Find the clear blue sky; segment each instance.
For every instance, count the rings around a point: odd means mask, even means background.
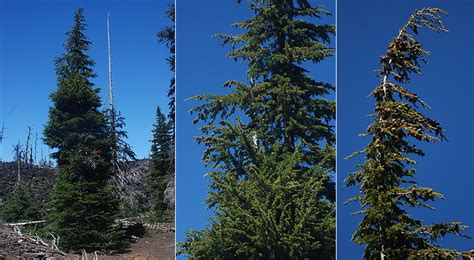
[[[0,67],[1,113],[0,124],[4,121],[6,128],[6,136],[2,145],[1,156],[3,160],[12,160],[12,145],[20,141],[25,142],[28,124],[41,136],[43,128],[48,118],[48,110],[51,104],[49,96],[57,87],[53,59],[63,53],[63,44],[66,38],[65,33],[72,28],[74,11],[79,7],[84,7],[88,28],[85,33],[92,43],[91,49],[88,53],[96,62],[94,69],[98,76],[94,81],[97,87],[104,89],[108,87],[106,20],[109,11],[111,20],[113,75],[116,106],[124,115],[129,138],[129,142],[140,158],[149,156],[151,132],[156,106],[160,105],[167,114],[167,99],[166,95],[171,75],[165,60],[169,53],[164,45],[158,45],[156,33],[169,22],[164,13],[171,0],[73,1],[45,0],[41,1],[9,0],[0,0]],[[105,92],[101,92],[101,97],[105,98]]]
[[[343,188],[343,180],[349,172],[356,170],[354,164],[362,161],[362,157],[346,160],[342,159],[354,151],[365,147],[370,139],[356,136],[366,130],[370,120],[366,115],[373,112],[373,99],[366,97],[379,82],[372,70],[379,69],[379,56],[385,53],[387,45],[415,9],[427,6],[442,8],[450,14],[443,20],[450,32],[445,34],[438,34],[422,29],[419,39],[431,53],[427,65],[423,66],[424,73],[422,77],[415,77],[410,87],[433,108],[427,114],[438,120],[446,130],[449,142],[421,145],[427,156],[418,160],[416,179],[419,185],[432,188],[446,195],[446,199],[433,204],[438,210],[432,211],[427,209],[411,210],[413,216],[423,219],[426,224],[447,221],[460,221],[472,227],[466,233],[474,236],[474,188],[474,162],[473,95],[474,81],[473,76],[474,42],[472,25],[474,24],[472,13],[474,2],[470,0],[452,0],[448,1],[434,0],[407,1],[391,0],[338,0],[338,90],[337,94],[338,132],[338,218],[337,235],[338,259],[349,260],[361,258],[363,247],[351,242],[351,237],[360,218],[349,215],[358,208],[357,202],[346,206],[341,203],[358,193],[358,188]],[[439,242],[443,245],[460,250],[474,249],[472,240],[449,236]]]
[[[198,104],[184,99],[198,94],[215,93],[224,93],[228,91],[221,86],[224,82],[231,79],[245,81],[247,68],[245,64],[228,59],[226,55],[231,48],[227,46],[222,48],[220,39],[211,36],[218,33],[236,33],[237,31],[230,24],[250,18],[252,14],[245,3],[238,5],[234,0],[206,0],[202,1],[186,0],[179,0],[177,4],[177,163],[177,241],[183,241],[185,230],[192,229],[201,229],[208,223],[207,218],[212,214],[210,210],[206,210],[204,202],[208,189],[208,179],[203,175],[210,169],[204,167],[202,160],[203,146],[194,143],[194,137],[201,134],[199,130],[199,125],[192,125],[192,117],[187,111]],[[331,59],[317,66],[307,66],[311,71],[311,75],[318,80],[335,83],[335,59]],[[334,13],[335,9],[333,1],[328,0],[319,2]],[[335,23],[335,16],[325,18],[325,22]]]

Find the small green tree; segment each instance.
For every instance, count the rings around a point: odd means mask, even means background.
[[[95,76],[92,68],[94,61],[85,53],[89,48],[90,43],[83,33],[86,27],[82,9],[78,9],[74,15],[74,24],[71,31],[67,33],[68,38],[65,44],[65,54],[55,59],[58,88],[50,97],[53,103],[49,113],[49,120],[44,130],[45,142],[57,151],[52,155],[57,161],[59,176],[52,195],[52,211],[49,217],[53,225],[54,232],[61,237],[61,248],[76,250],[82,249],[91,250],[109,248],[115,245],[120,238],[120,233],[112,226],[118,212],[118,201],[113,195],[113,189],[109,182],[112,175],[111,166],[111,148],[113,144],[108,132],[107,123],[105,115],[99,111],[101,104],[98,94],[99,90],[93,88],[93,83],[89,80]]]
[[[211,190],[206,201],[215,214],[207,228],[201,231],[190,231],[181,246],[179,252],[192,258],[203,259],[255,258],[270,259],[335,259],[335,214],[334,209],[335,189],[330,177],[335,168],[334,135],[332,121],[335,117],[335,103],[325,97],[335,89],[332,84],[315,81],[301,63],[308,62],[318,63],[334,55],[334,49],[329,46],[336,27],[328,24],[313,24],[312,20],[331,13],[318,6],[314,6],[307,1],[266,1],[249,1],[249,6],[255,15],[248,20],[234,24],[244,33],[236,35],[217,35],[234,47],[228,57],[248,63],[247,82],[229,81],[224,84],[232,91],[225,95],[200,95],[194,98],[205,103],[191,110],[197,114],[195,122],[203,122],[203,135],[196,140],[205,144],[204,162],[214,167],[209,173]]]
[[[381,59],[382,68],[379,72],[380,83],[372,93],[375,99],[375,108],[374,121],[368,128],[366,135],[371,136],[372,140],[365,149],[354,154],[365,153],[365,162],[359,166],[360,170],[349,175],[345,181],[346,186],[360,185],[360,194],[349,201],[359,201],[362,208],[357,214],[364,214],[363,218],[352,237],[356,243],[365,245],[364,259],[451,259],[462,254],[453,250],[445,249],[433,243],[448,233],[464,236],[459,232],[467,227],[457,222],[426,225],[420,220],[411,218],[406,207],[422,207],[434,209],[426,202],[445,197],[429,188],[419,187],[413,179],[416,169],[410,166],[417,162],[408,155],[425,156],[424,152],[411,141],[435,142],[445,140],[445,133],[439,123],[418,111],[418,107],[429,108],[417,95],[403,86],[411,82],[410,73],[421,74],[420,64],[428,53],[407,31],[411,30],[415,35],[422,26],[438,32],[447,32],[440,18],[444,11],[437,8],[425,8],[416,10],[389,45],[387,52]]]
[[[0,206],[0,219],[8,222],[31,221],[40,220],[43,215],[36,202],[31,194],[28,186],[24,185],[17,184],[13,190],[7,196],[4,204]]]
[[[166,189],[168,176],[170,176],[174,167],[174,162],[172,159],[172,152],[173,143],[171,126],[159,107],[156,108],[156,122],[153,126],[153,135],[150,158],[151,162],[149,187],[148,187],[151,198],[151,210],[160,218],[167,218],[163,215],[166,213],[167,207],[164,195]]]

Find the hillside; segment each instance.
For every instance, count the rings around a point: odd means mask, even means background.
[[[57,176],[57,172],[56,169],[47,167],[41,167],[34,165],[23,165],[22,163],[20,170],[20,178],[22,184],[27,184],[31,185],[31,194],[38,204],[41,207],[45,206],[50,199],[49,191],[53,186]],[[12,190],[17,181],[18,165],[13,162],[0,162],[0,205],[3,204],[7,194]]]

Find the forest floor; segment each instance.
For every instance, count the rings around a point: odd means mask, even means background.
[[[175,259],[175,232],[169,231],[151,231],[143,237],[139,238],[137,242],[132,244],[127,253],[115,256],[110,256],[113,258],[103,258],[106,259],[131,259],[135,260],[150,259],[163,259],[161,260]]]
[[[62,255],[59,251],[51,249],[50,241],[44,241],[38,242],[35,237],[30,237],[26,235],[17,233],[14,229],[0,222],[0,259],[42,259],[52,257],[51,259],[63,259],[67,260],[72,259],[101,259],[106,260],[113,259],[136,260],[143,260],[154,259],[161,260],[175,259],[175,232],[172,223],[163,223],[159,226],[170,227],[166,229],[150,229],[142,236],[130,244],[129,248],[119,253],[108,254],[98,253],[97,258],[95,258],[94,253],[87,253],[87,256],[78,254],[72,254]]]

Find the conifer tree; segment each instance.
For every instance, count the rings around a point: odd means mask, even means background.
[[[445,132],[439,123],[420,112],[420,108],[429,109],[428,105],[406,86],[411,82],[412,74],[421,74],[420,64],[425,62],[425,56],[429,54],[409,31],[417,35],[419,30],[424,27],[437,32],[447,32],[441,20],[445,12],[437,8],[424,8],[416,10],[389,45],[386,54],[381,56],[380,84],[371,92],[375,99],[375,107],[374,122],[369,126],[365,135],[371,136],[371,141],[365,149],[354,154],[365,153],[365,162],[359,166],[360,170],[350,174],[345,181],[346,186],[360,185],[360,195],[347,201],[359,201],[361,208],[356,214],[363,214],[363,218],[352,237],[356,243],[365,245],[364,259],[453,259],[461,254],[453,250],[445,249],[435,244],[438,239],[450,233],[463,236],[460,232],[467,227],[457,222],[425,225],[421,220],[413,219],[407,211],[409,207],[420,207],[435,209],[427,203],[444,196],[431,188],[419,187],[413,179],[416,169],[412,166],[417,162],[409,155],[424,156],[424,152],[413,143],[415,140],[429,143],[446,140]]]
[[[170,55],[167,59],[167,64],[168,62],[169,67],[173,74],[173,76],[170,81],[170,85],[168,91],[168,96],[170,100],[168,104],[170,113],[169,111],[168,117],[171,127],[173,131],[173,137],[174,139],[175,116],[175,7],[172,3],[168,8],[166,12],[166,16],[171,20],[171,25],[165,27],[157,34],[159,42],[165,44],[169,50]]]
[[[40,220],[42,216],[42,213],[33,197],[32,197],[28,186],[17,183],[13,191],[8,194],[5,201],[3,205],[0,206],[0,219],[9,222],[29,221]]]
[[[159,43],[165,44],[169,51],[169,56],[166,60],[171,72],[173,73],[168,90],[168,94],[169,100],[168,104],[169,110],[167,123],[161,112],[160,108],[157,108],[157,121],[154,126],[151,153],[151,159],[152,163],[149,189],[149,193],[152,197],[152,211],[165,220],[168,216],[163,215],[168,207],[170,196],[174,197],[174,192],[168,193],[175,186],[169,186],[170,182],[167,183],[167,178],[164,176],[173,176],[175,169],[175,95],[175,9],[175,5],[171,4],[166,11],[166,17],[171,21],[171,25],[164,27],[157,35]]]
[[[238,35],[218,35],[224,42],[233,45],[233,49],[229,54],[230,58],[248,63],[247,82],[228,81],[224,85],[232,90],[228,95],[201,95],[194,98],[206,102],[192,110],[197,114],[195,122],[204,122],[203,135],[196,140],[205,144],[204,162],[213,166],[213,170],[207,174],[211,177],[211,190],[207,199],[208,206],[214,210],[215,216],[206,230],[189,232],[186,239],[181,245],[180,252],[194,258],[295,259],[305,258],[318,259],[335,259],[335,215],[334,208],[335,190],[330,175],[334,168],[335,155],[333,146],[335,138],[332,123],[335,117],[334,102],[324,97],[335,89],[331,84],[315,81],[301,64],[307,61],[317,63],[334,55],[334,49],[329,46],[331,37],[336,32],[333,25],[312,23],[308,20],[331,14],[321,7],[312,5],[307,1],[281,1],[267,0],[248,2],[255,15],[246,21],[236,23],[235,27],[242,28],[245,32]]]
[[[128,133],[124,129],[126,125],[125,120],[120,111],[115,110],[113,114],[114,118],[113,122],[116,126],[112,127],[112,121],[110,115],[110,111],[108,110],[104,111],[104,113],[107,117],[107,123],[108,127],[109,135],[116,151],[116,163],[119,168],[125,166],[128,162],[136,160],[136,155],[131,146],[127,143]],[[111,134],[110,131],[115,131],[115,134]]]
[[[119,238],[119,233],[112,225],[118,210],[118,203],[112,192],[112,187],[108,184],[112,174],[111,167],[111,149],[112,141],[109,137],[106,118],[104,114],[99,111],[101,104],[98,92],[91,80],[95,75],[92,69],[94,62],[86,53],[89,49],[90,43],[84,34],[86,27],[83,9],[78,9],[74,15],[74,24],[64,45],[65,53],[55,59],[58,89],[50,97],[53,104],[49,112],[49,120],[44,130],[45,141],[50,147],[57,150],[51,155],[56,159],[59,175],[57,182],[54,187],[51,204],[52,210],[50,217],[55,232],[60,238],[60,248],[76,250],[82,249],[91,250],[107,248],[114,246]]]
[[[153,126],[153,135],[150,160],[151,160],[150,178],[149,193],[151,197],[151,208],[154,213],[156,213],[159,218],[164,218],[164,215],[167,209],[167,205],[165,202],[164,194],[167,184],[167,180],[166,176],[168,176],[172,173],[171,170],[174,166],[174,162],[171,155],[173,146],[172,131],[169,123],[159,107],[157,107],[156,114],[156,122]]]
[[[115,112],[111,114],[109,109],[104,111],[107,121],[108,135],[112,143],[113,155],[111,158],[113,176],[111,182],[114,186],[114,194],[120,201],[120,217],[129,217],[134,215],[139,207],[132,202],[136,198],[135,191],[129,187],[136,180],[134,175],[129,173],[133,170],[133,166],[132,162],[136,160],[136,155],[132,148],[128,143],[126,139],[128,138],[127,132],[124,129],[125,125],[125,119],[121,114],[121,113],[114,108]],[[111,127],[113,123],[115,127]]]

